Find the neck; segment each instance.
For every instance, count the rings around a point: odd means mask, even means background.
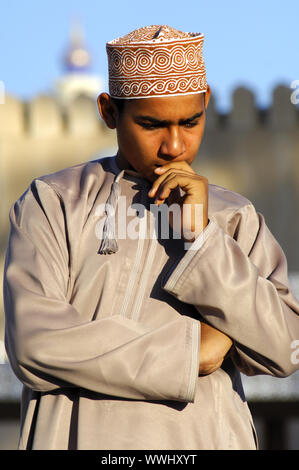
[[[117,164],[117,165],[121,170],[124,169],[129,169],[135,171],[136,171],[130,164],[130,163],[121,156],[119,152],[118,151],[115,159]]]

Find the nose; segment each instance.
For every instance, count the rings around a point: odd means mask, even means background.
[[[172,159],[176,158],[183,154],[185,150],[185,145],[183,137],[182,131],[179,126],[170,126],[169,128],[165,128],[165,132],[163,138],[160,148],[160,155],[165,158]]]

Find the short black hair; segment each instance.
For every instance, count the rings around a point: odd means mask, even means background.
[[[121,117],[123,113],[124,109],[127,99],[121,98],[116,98],[110,97],[112,102],[114,103],[117,109],[120,116]],[[205,104],[205,98],[206,92],[204,92],[204,106]]]

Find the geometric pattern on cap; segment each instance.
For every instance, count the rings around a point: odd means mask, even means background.
[[[140,28],[122,37],[112,40],[106,44],[109,72],[109,92],[112,97],[129,99],[138,98],[145,98],[155,96],[168,96],[198,93],[206,91],[207,87],[205,67],[202,52],[204,37],[203,33],[185,33],[165,25],[152,25]]]

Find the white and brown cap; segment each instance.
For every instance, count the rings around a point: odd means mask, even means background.
[[[202,52],[204,37],[203,33],[186,33],[172,28],[166,25],[153,25],[138,29],[122,37],[112,40],[106,44],[109,70],[109,92],[112,97],[130,99],[164,96],[172,96],[205,92],[207,87],[205,67]]]

